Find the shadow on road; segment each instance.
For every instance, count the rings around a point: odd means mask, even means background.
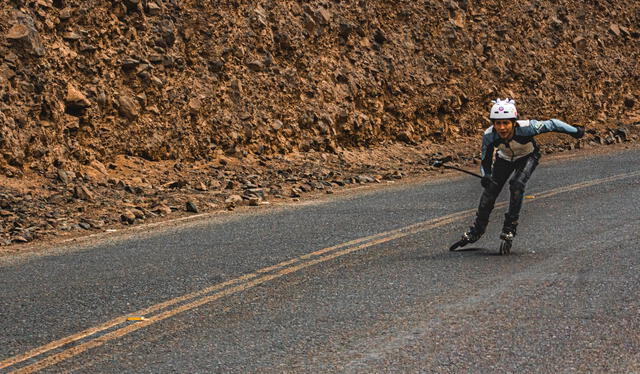
[[[472,247],[470,248],[464,248],[455,250],[449,252],[469,252],[482,250],[486,250],[485,248],[477,247]]]
[[[444,251],[432,254],[412,257],[411,260],[446,260],[463,257],[507,257],[518,257],[530,254],[528,251],[514,251],[508,256],[504,256],[500,254],[498,248],[469,247],[471,248],[465,248],[454,251],[442,250]]]

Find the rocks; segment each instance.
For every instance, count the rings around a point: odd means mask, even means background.
[[[76,164],[96,158],[103,162],[122,153],[156,160],[213,158],[219,149],[232,156],[283,155],[299,152],[333,152],[402,142],[413,146],[423,141],[451,141],[475,135],[477,119],[485,117],[486,103],[477,102],[501,90],[492,83],[505,77],[515,97],[535,86],[538,93],[562,90],[567,94],[552,98],[549,94],[528,98],[529,113],[553,113],[558,107],[578,118],[593,118],[600,107],[619,113],[635,101],[620,98],[636,95],[638,78],[632,74],[626,79],[634,52],[632,21],[621,14],[606,14],[608,23],[601,27],[600,14],[581,2],[571,3],[563,13],[546,7],[515,5],[512,13],[500,17],[486,10],[497,4],[492,0],[478,9],[464,2],[443,3],[443,19],[423,17],[428,6],[416,2],[337,5],[327,1],[281,2],[258,5],[240,2],[232,7],[217,7],[207,2],[198,7],[173,1],[126,1],[103,4],[76,2],[26,2],[17,14],[6,4],[2,19],[8,42],[0,46],[0,90],[12,111],[2,110],[2,114],[22,128],[9,149],[9,158],[25,165],[42,158],[42,151],[24,154],[28,140],[44,137],[34,149],[57,149],[59,160]],[[49,53],[40,63],[14,47],[38,40]],[[65,136],[42,135],[31,119],[55,124],[65,122]],[[507,41],[524,40],[518,43],[491,43],[487,35],[502,33]],[[542,20],[557,32],[532,32],[542,26],[531,20]],[[58,101],[64,101],[64,112],[79,119],[67,126]],[[81,141],[70,147],[65,139],[79,133]],[[619,87],[619,95],[605,95],[612,87]],[[634,4],[624,12],[633,15],[639,5]],[[525,38],[511,30],[531,31]],[[38,30],[47,30],[47,38],[39,38]],[[598,50],[616,50],[616,56]],[[606,66],[607,80],[599,76]]]
[[[388,40],[388,39],[385,32],[383,30],[379,29],[374,33],[374,40],[379,44],[383,44],[389,41]]]
[[[230,195],[230,196],[226,198],[224,202],[225,204],[226,209],[232,210],[240,204],[243,200],[242,196],[238,195]]]
[[[228,204],[237,204],[243,201],[243,200],[242,196],[238,195],[231,195],[225,199],[225,203]]]
[[[126,58],[121,62],[121,66],[123,70],[127,71],[131,71],[138,67],[140,63],[140,61],[136,59],[130,58]]]
[[[292,198],[300,198],[302,193],[302,192],[299,188],[293,187],[292,187],[290,191],[289,196]]]
[[[619,37],[621,34],[621,30],[619,25],[615,24],[611,24],[609,28],[609,31],[614,34],[614,35]]]
[[[21,24],[15,24],[9,31],[6,35],[6,38],[13,41],[24,41],[28,38],[30,33],[30,29],[26,26]]]
[[[121,95],[118,97],[119,109],[119,113],[126,118],[131,121],[135,120],[139,115],[139,106],[136,100],[130,96],[126,95]]]
[[[614,130],[610,130],[610,134],[616,139],[616,142],[621,143],[629,140],[631,136],[630,135],[630,131],[628,128],[622,127],[618,127],[618,128]]]
[[[415,160],[409,151],[425,144],[453,146],[476,141],[486,123],[487,100],[496,96],[515,96],[527,117],[566,115],[568,122],[594,119],[588,141],[570,144],[561,136],[552,138],[549,151],[637,140],[639,78],[636,72],[638,1],[613,4],[605,9],[580,2],[565,2],[563,9],[524,2],[512,4],[512,13],[494,14],[495,0],[487,0],[480,7],[465,1],[387,2],[238,2],[222,7],[208,3],[149,0],[98,2],[36,0],[0,2],[0,72],[0,174],[12,183],[0,183],[0,194],[22,180],[34,191],[31,203],[18,196],[0,209],[8,214],[0,220],[0,244],[20,235],[26,239],[94,226],[87,218],[109,225],[136,224],[155,216],[187,215],[185,202],[193,201],[201,213],[220,206],[261,205],[271,199],[300,199],[356,184],[396,181],[428,166]],[[392,157],[386,153],[405,147],[407,152]],[[34,228],[30,233],[14,229],[14,224]],[[491,36],[500,34],[506,43],[493,43]],[[136,218],[120,220],[126,209]],[[442,17],[424,17],[430,12],[438,12]],[[34,183],[32,174],[46,179]]]
[[[199,213],[199,210],[195,202],[191,201],[188,201],[186,204],[186,211],[188,212],[195,213]]]
[[[147,10],[150,16],[157,16],[161,14],[162,10],[162,9],[159,5],[154,2],[149,2],[147,6]]]
[[[257,197],[261,199],[261,200],[265,199],[266,193],[263,188],[249,188],[244,190],[244,194],[243,195],[247,197]]]
[[[476,54],[480,56],[484,55],[484,52],[485,48],[483,44],[479,43],[475,45],[474,50]]]
[[[582,36],[576,36],[578,37],[574,38],[572,42],[575,48],[579,50],[583,51],[586,49],[587,45],[587,40]]]
[[[355,178],[358,183],[374,183],[378,182],[372,177],[365,175],[358,175],[360,176],[356,176]]]
[[[41,38],[35,26],[33,19],[27,14],[16,10],[14,13],[15,18],[15,22],[7,34],[5,35],[8,40],[12,41],[14,45],[23,48],[28,52],[38,57],[42,57],[46,55],[46,50]]]
[[[634,107],[636,103],[636,99],[632,96],[628,95],[629,96],[624,97],[624,106],[629,109],[633,108]]]
[[[332,19],[332,15],[330,11],[326,9],[321,7],[315,13],[314,11],[314,15],[319,24],[326,26],[330,24]]]
[[[69,7],[62,9],[59,13],[59,19],[62,21],[66,21],[72,18],[74,14],[74,9]]]
[[[154,25],[154,29],[157,37],[155,41],[155,45],[159,47],[165,48],[169,48],[173,46],[176,40],[175,30],[175,26],[173,22],[169,19],[163,19],[158,22]]]
[[[92,192],[85,186],[76,186],[75,188],[74,186],[73,194],[74,198],[83,200],[87,201],[91,201],[94,200],[94,196]]]
[[[168,215],[172,213],[172,209],[168,206],[164,204],[161,204],[157,205],[152,208],[152,212],[153,212],[162,216],[164,216]]]
[[[339,28],[338,35],[344,39],[344,40],[348,40],[350,35],[354,32],[356,27],[351,23],[345,22],[341,23],[340,22]]]
[[[214,60],[208,62],[208,68],[210,72],[215,73],[221,73],[223,70],[225,65],[224,61],[220,60]]]
[[[262,61],[256,60],[254,60],[247,63],[247,66],[251,71],[258,72],[262,71],[264,69],[264,65]]]
[[[184,187],[188,185],[188,182],[185,180],[178,180],[176,181],[170,182],[168,183],[163,186],[164,188],[175,189],[179,189]]]
[[[57,169],[56,174],[59,181],[66,185],[75,177],[72,173],[68,172],[63,169]]]
[[[388,174],[384,176],[384,179],[391,180],[398,180],[403,178],[404,176],[404,174],[403,173],[399,171],[395,171],[394,173]]]
[[[77,41],[83,38],[82,37],[79,33],[78,33],[74,31],[69,31],[67,32],[66,32],[62,35],[64,40],[71,41]]]
[[[97,160],[94,160],[90,162],[90,166],[94,169],[101,173],[102,175],[107,176],[110,174],[104,164]]]
[[[196,97],[189,99],[188,108],[190,113],[194,115],[196,115],[201,112],[203,105],[203,103],[201,99],[197,97]]]
[[[82,115],[85,109],[91,106],[91,103],[84,94],[77,89],[73,84],[69,83],[67,86],[67,92],[65,98],[65,111],[70,114],[75,115]]]
[[[12,242],[17,243],[27,243],[31,241],[30,238],[24,236],[18,235],[17,235],[13,237]]]
[[[120,218],[123,223],[132,224],[134,223],[136,219],[136,215],[130,210],[126,210],[121,214]]]
[[[5,64],[0,64],[0,86],[2,86],[2,84],[5,84],[15,77],[16,74],[14,70],[10,67]]]

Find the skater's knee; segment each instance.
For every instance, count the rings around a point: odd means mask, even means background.
[[[501,188],[497,184],[493,183],[491,183],[485,188],[484,193],[488,198],[492,198],[494,199],[499,195]]]

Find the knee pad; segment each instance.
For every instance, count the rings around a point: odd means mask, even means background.
[[[496,183],[492,183],[484,189],[486,192],[493,197],[497,197],[499,194],[501,190],[502,189],[495,184]]]

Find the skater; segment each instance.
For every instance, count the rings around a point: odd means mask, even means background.
[[[525,186],[539,162],[541,155],[534,138],[537,135],[548,132],[555,132],[566,133],[577,139],[584,137],[584,127],[569,125],[557,119],[543,121],[531,120],[518,120],[518,114],[514,100],[508,99],[503,100],[498,99],[493,102],[489,118],[492,124],[485,132],[483,136],[481,159],[481,184],[484,189],[481,197],[474,224],[463,234],[462,239],[454,244],[449,250],[454,250],[458,248],[477,241],[484,233],[488,223],[490,214],[494,207],[495,201],[509,177],[510,199],[508,211],[505,215],[502,231],[500,237],[509,247],[504,249],[507,254],[510,250],[511,242],[516,234],[519,216],[524,196]],[[497,156],[494,163],[494,151],[497,147]]]

